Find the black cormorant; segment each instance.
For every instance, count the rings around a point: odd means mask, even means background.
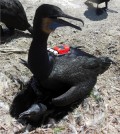
[[[53,31],[58,27],[63,26],[70,26],[75,28],[81,30],[81,28],[70,23],[60,18],[63,17],[83,22],[82,20],[70,16],[65,14],[61,9],[52,5],[44,4],[37,8],[34,19],[33,30],[33,40],[30,47],[28,57],[28,64],[30,69],[34,76],[32,77],[25,90],[21,91],[14,99],[10,109],[10,114],[21,122],[28,123],[35,125],[47,123],[49,118],[54,118],[55,120],[59,120],[69,112],[79,105],[81,101],[88,96],[96,83],[98,74],[101,74],[108,69],[112,61],[108,57],[104,57],[98,58],[82,51],[77,48],[71,48],[70,53],[60,56],[51,55],[47,50],[47,41],[49,34]]]
[[[1,16],[0,21],[4,23],[10,31],[10,34],[13,34],[14,33],[14,29],[23,30],[21,31],[28,30],[31,34],[33,31],[33,30],[31,26],[28,22],[26,15],[26,14],[22,5],[18,0],[0,0],[0,14]]]

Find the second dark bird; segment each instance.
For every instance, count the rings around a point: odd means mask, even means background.
[[[0,0],[0,12],[1,18],[0,18],[1,20],[0,21],[4,23],[10,31],[10,34],[13,34],[15,29],[21,30],[23,31],[27,30],[31,33],[33,32],[33,28],[31,26],[28,22],[26,15],[26,14],[22,5],[19,1],[20,0]],[[3,30],[1,29],[2,32],[1,32],[3,35]]]

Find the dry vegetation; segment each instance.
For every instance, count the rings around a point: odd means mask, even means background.
[[[95,14],[95,9],[91,7],[84,4],[85,0],[62,0],[58,2],[57,0],[53,0],[51,3],[60,6],[66,12],[73,15],[81,18],[85,21],[85,25],[82,31],[77,31],[68,27],[64,28],[59,28],[51,35],[49,39],[48,44],[53,45],[64,43],[71,45],[77,45],[84,46],[84,50],[88,51],[93,54],[99,56],[107,56],[114,60],[117,64],[116,66],[112,65],[109,70],[102,75],[98,77],[97,83],[92,92],[90,97],[84,100],[84,102],[72,113],[71,113],[55,126],[56,127],[46,129],[42,128],[38,128],[30,132],[29,134],[120,134],[120,0],[111,0],[109,4],[109,8],[119,13],[115,13],[108,12],[108,13],[98,17]],[[19,79],[24,82],[30,79],[31,74],[28,69],[19,63],[19,58],[27,59],[27,55],[30,44],[32,39],[26,31],[25,33],[17,31],[12,37],[7,38],[5,43],[0,46],[0,134],[13,134],[17,131],[21,130],[23,127],[21,124],[17,123],[15,119],[11,118],[9,114],[9,107],[15,95],[19,90],[20,85],[18,81]],[[34,13],[37,6],[45,2],[46,4],[48,0],[20,0],[25,8],[28,18],[29,22],[32,24]]]

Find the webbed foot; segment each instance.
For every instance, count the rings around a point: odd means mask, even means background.
[[[40,118],[43,113],[47,110],[47,107],[44,105],[40,103],[38,104],[34,104],[27,110],[23,112],[19,115],[18,121],[22,123],[22,124],[26,124],[26,123],[28,120],[32,122],[37,122]]]

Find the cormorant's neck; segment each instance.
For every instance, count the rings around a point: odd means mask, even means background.
[[[39,27],[38,27],[36,28],[35,28],[33,32],[34,32],[33,35],[33,40],[30,47],[28,58],[28,63],[31,71],[39,80],[43,80],[47,78],[48,78],[49,74],[50,74],[51,66],[49,59],[49,58],[47,50],[47,42],[49,34],[46,33],[39,29]]]
[[[38,42],[39,41],[40,42],[39,45],[44,45],[42,44],[46,45],[44,44],[45,42],[47,46],[47,42],[49,35],[49,34],[42,31],[42,29],[40,29],[40,28],[36,26],[35,28],[34,26],[33,35],[33,40],[34,42]]]
[[[49,34],[44,32],[43,33],[42,26],[43,28],[42,24],[43,26],[42,22],[42,18],[39,19],[39,17],[36,17],[40,15],[36,14],[34,19],[33,26],[33,42],[36,42],[36,44],[41,46],[42,44],[42,47],[48,44],[47,43],[47,42]]]

